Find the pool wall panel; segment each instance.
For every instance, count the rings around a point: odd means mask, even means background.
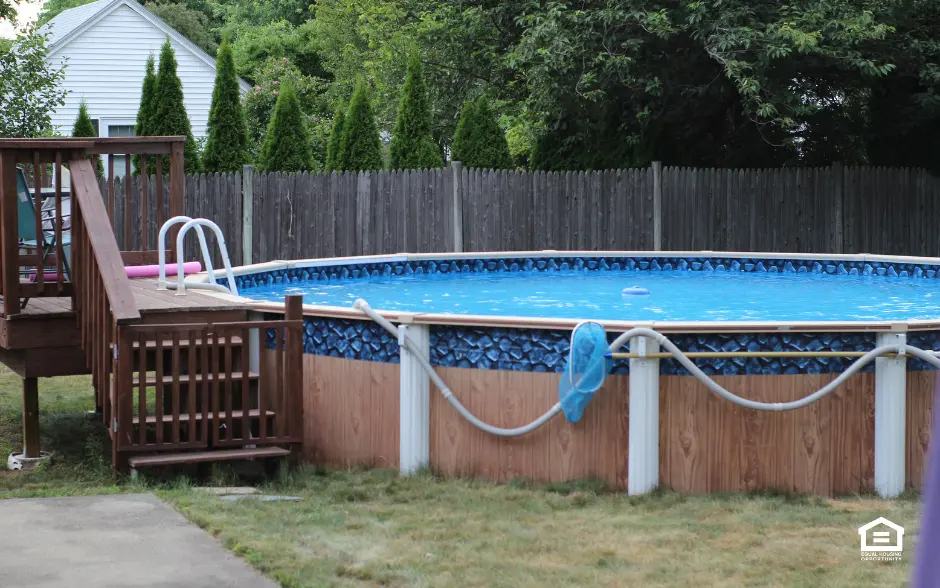
[[[480,431],[464,420],[436,390],[431,393],[431,439],[430,456],[432,468],[442,474],[487,478],[502,481],[524,478],[545,483],[598,477],[611,486],[626,487],[627,415],[628,377],[612,376],[588,406],[581,420],[573,425],[560,416],[532,434],[517,438],[501,438]],[[438,372],[451,388],[457,398],[474,414],[489,424],[500,427],[517,427],[540,416],[557,402],[558,374],[458,368],[439,368]]]
[[[683,492],[695,493],[775,490],[823,495],[843,495],[861,492],[873,486],[874,378],[871,373],[852,377],[842,389],[808,407],[794,411],[775,413],[745,409],[719,399],[693,378],[670,376],[661,378],[661,432],[660,437],[661,485]],[[832,380],[835,376],[823,374],[766,376],[720,376],[715,378],[718,383],[743,397],[766,402],[786,402],[806,396]]]
[[[908,372],[908,378],[906,408],[907,413],[906,428],[907,449],[906,454],[906,483],[908,487],[921,489],[925,475],[926,457],[932,423],[932,415],[937,371],[924,371],[922,372]]]
[[[304,460],[310,463],[339,468],[360,465],[388,468],[399,467],[399,364],[350,360],[304,354]]]

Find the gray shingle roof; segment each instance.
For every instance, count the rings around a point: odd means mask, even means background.
[[[50,47],[89,20],[114,2],[116,0],[98,0],[89,4],[66,10],[62,12],[40,28],[40,32],[48,35],[48,44]]]

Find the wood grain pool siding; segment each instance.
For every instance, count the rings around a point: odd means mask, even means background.
[[[699,493],[773,490],[831,496],[872,492],[874,471],[874,374],[864,373],[853,376],[846,385],[808,408],[778,414],[744,409],[716,397],[691,376],[662,376],[660,382],[660,485],[680,492]],[[598,477],[614,488],[627,488],[628,376],[611,376],[589,405],[581,421],[571,424],[561,416],[527,437],[503,439],[479,431],[457,414],[435,388],[430,391],[430,467],[441,474],[507,481],[519,478],[548,483]],[[305,397],[304,457],[309,463],[333,467],[362,465],[397,468],[399,435],[398,364],[308,355],[304,356]],[[458,399],[479,418],[498,427],[518,426],[536,418],[556,402],[559,374],[461,368],[437,368]],[[909,372],[907,392],[907,487],[919,488],[923,479],[936,371]],[[831,373],[759,376],[715,376],[716,382],[744,397],[769,402],[787,402],[810,394],[835,378]]]

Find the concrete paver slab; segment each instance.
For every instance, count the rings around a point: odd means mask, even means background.
[[[275,584],[218,544],[213,538],[153,495],[139,494],[41,499],[22,499],[0,500],[0,587],[33,588],[137,588],[275,588]]]

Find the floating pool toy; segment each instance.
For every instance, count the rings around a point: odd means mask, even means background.
[[[625,296],[636,296],[649,295],[650,293],[648,289],[640,287],[635,286],[631,287],[623,288],[622,295]]]

